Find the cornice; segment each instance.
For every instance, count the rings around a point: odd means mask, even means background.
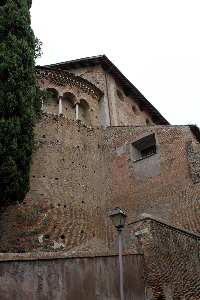
[[[85,93],[92,96],[93,99],[99,100],[103,96],[103,92],[93,84],[87,80],[79,76],[73,74],[64,70],[56,69],[51,68],[51,69],[44,67],[36,67],[36,79],[40,80],[43,78],[47,79],[48,81],[54,85],[61,86],[69,85],[69,86],[73,87],[73,86]]]

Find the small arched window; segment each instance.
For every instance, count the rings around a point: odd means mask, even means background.
[[[81,99],[78,107],[78,118],[84,123],[88,125],[90,124],[90,117],[89,106],[88,102],[84,99]]]
[[[62,114],[70,118],[75,119],[75,104],[77,100],[75,95],[73,93],[69,92],[65,92],[63,95],[62,102]]]
[[[53,88],[47,88],[47,92],[50,92],[51,93],[51,97],[46,99],[46,100],[44,104],[43,110],[49,112],[54,113],[58,113],[58,96],[59,94],[57,90]]]

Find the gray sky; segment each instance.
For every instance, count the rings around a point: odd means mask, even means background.
[[[70,1],[64,0],[33,0],[31,11],[32,25],[35,35],[43,41],[43,56],[35,62],[39,65],[56,63],[81,58],[105,54],[116,66],[160,112],[171,124],[196,124],[200,127],[199,113],[200,109],[200,91],[199,87],[200,73],[200,19],[199,15],[200,9],[200,0],[126,0],[122,1],[106,0],[97,1],[87,0],[74,0]]]

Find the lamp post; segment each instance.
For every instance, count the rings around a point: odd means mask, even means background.
[[[118,207],[116,207],[112,212],[110,216],[111,220],[112,220],[113,224],[117,229],[118,235],[119,253],[119,262],[120,280],[120,300],[124,300],[123,289],[123,273],[122,256],[122,237],[121,232],[122,234],[122,228],[124,227],[126,218],[127,217],[122,210]]]

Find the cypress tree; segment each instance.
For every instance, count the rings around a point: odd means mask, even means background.
[[[31,0],[0,0],[0,213],[9,205],[16,203],[22,202],[29,188],[29,176],[32,159],[33,145],[33,131],[35,123],[34,105],[35,91],[35,78],[34,55],[35,42],[33,32],[30,25],[30,16],[29,9],[31,5]]]

